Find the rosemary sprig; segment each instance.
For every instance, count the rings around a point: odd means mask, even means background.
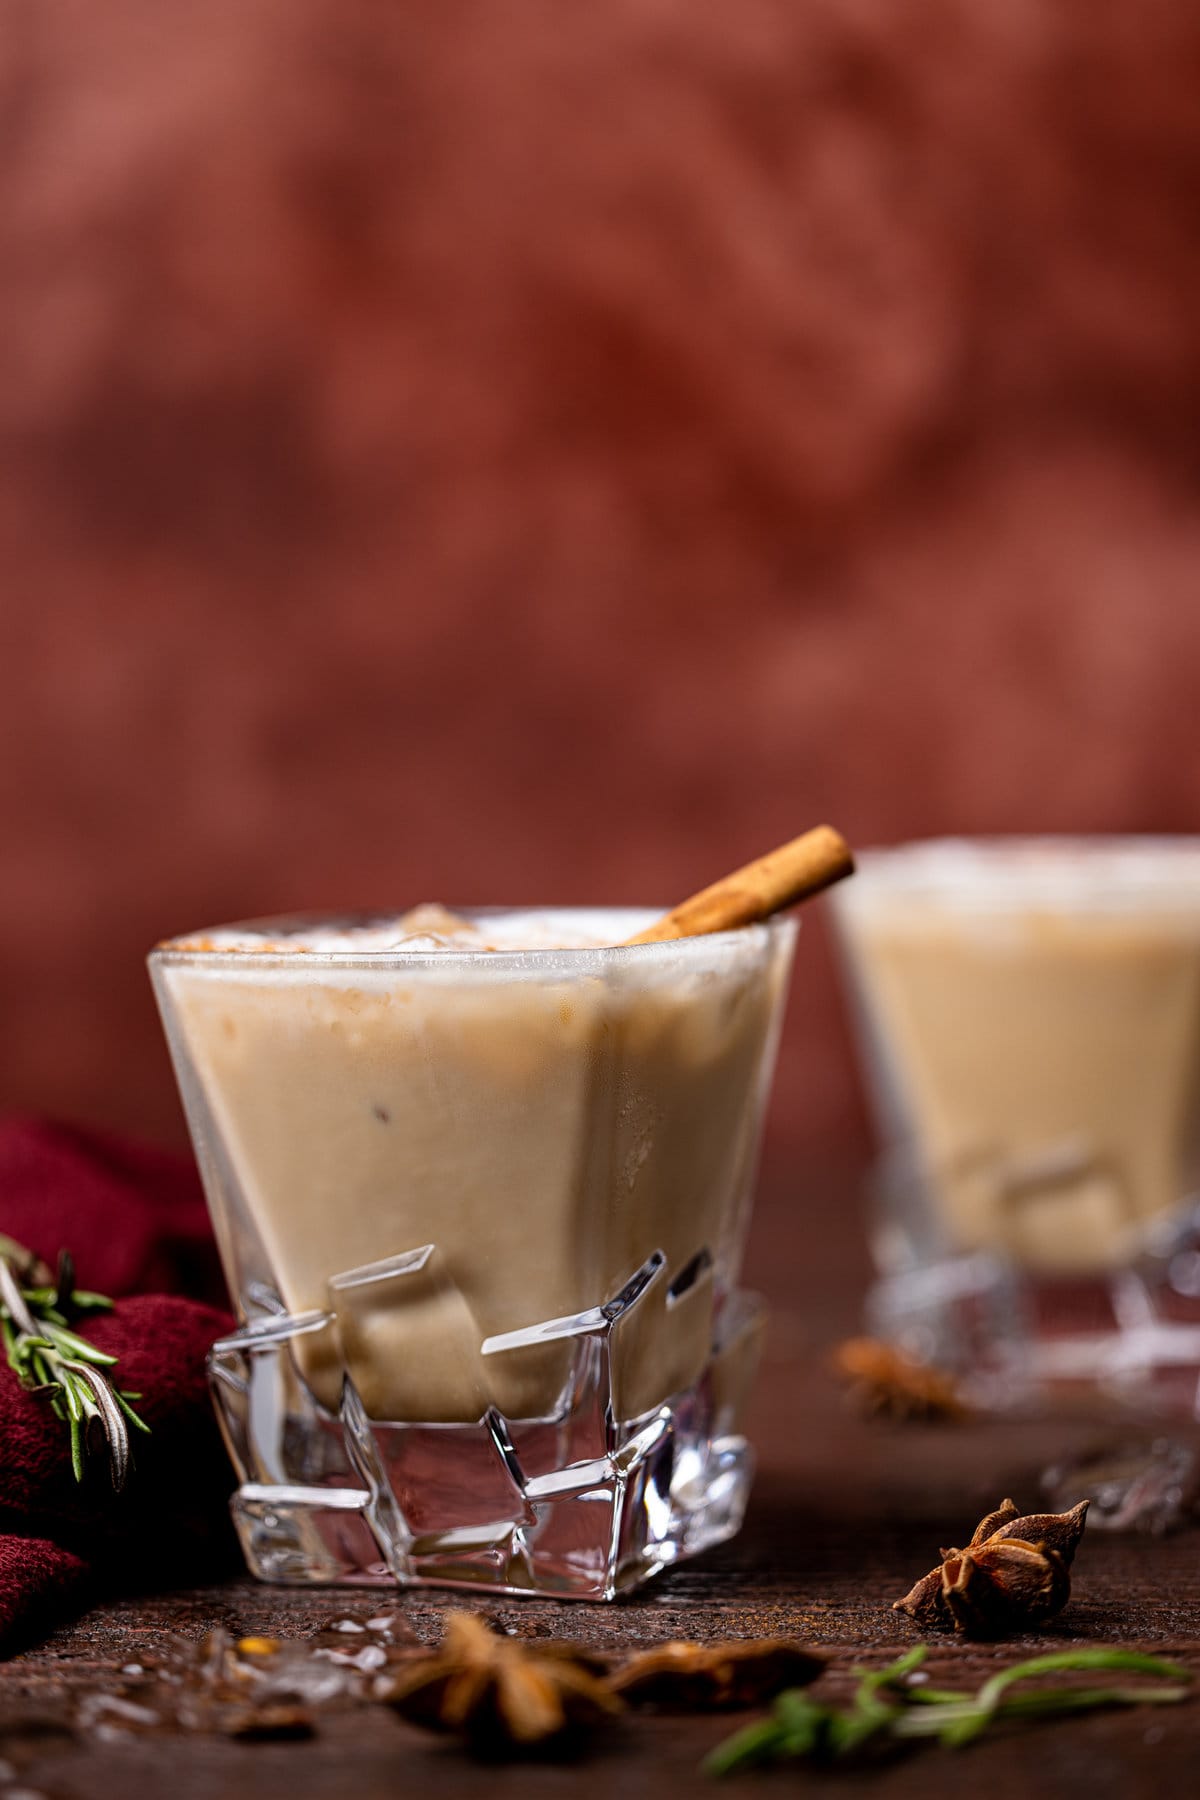
[[[74,1264],[68,1252],[62,1252],[54,1280],[37,1279],[46,1274],[32,1254],[10,1239],[0,1237],[0,1333],[9,1365],[27,1390],[46,1396],[55,1415],[68,1425],[73,1473],[82,1482],[87,1451],[96,1435],[104,1438],[112,1486],[119,1492],[124,1488],[132,1465],[129,1428],[148,1433],[149,1428],[132,1407],[142,1395],[118,1388],[108,1374],[118,1359],[98,1349],[71,1326],[82,1314],[111,1309],[112,1301],[101,1295],[74,1287]]]
[[[1178,1703],[1189,1695],[1190,1672],[1161,1658],[1111,1647],[1058,1652],[1019,1663],[988,1678],[975,1693],[907,1686],[906,1679],[926,1658],[926,1646],[919,1644],[895,1662],[878,1671],[854,1670],[861,1678],[849,1707],[841,1708],[814,1698],[810,1690],[789,1690],[778,1697],[770,1714],[721,1743],[703,1764],[706,1774],[722,1776],[765,1764],[803,1760],[827,1762],[849,1757],[876,1742],[931,1739],[948,1748],[962,1748],[996,1723],[1058,1716],[1105,1707]],[[1060,1682],[1010,1694],[1013,1686],[1039,1676],[1101,1670],[1158,1677],[1159,1685],[1082,1687]]]

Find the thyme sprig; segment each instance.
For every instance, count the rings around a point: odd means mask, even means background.
[[[1044,1718],[1107,1707],[1178,1703],[1189,1696],[1190,1672],[1161,1658],[1114,1648],[1067,1650],[1029,1659],[991,1676],[975,1693],[906,1684],[927,1656],[926,1645],[918,1645],[881,1671],[853,1670],[861,1679],[848,1708],[815,1699],[811,1690],[791,1689],[778,1696],[770,1714],[722,1742],[703,1764],[706,1774],[723,1776],[755,1766],[801,1760],[832,1763],[887,1741],[934,1740],[946,1748],[962,1748],[997,1723]],[[1103,1671],[1158,1677],[1159,1685],[1085,1687],[1059,1682],[1011,1693],[1014,1686],[1040,1676],[1088,1672]]]
[[[53,1278],[31,1253],[11,1239],[0,1237],[0,1331],[9,1366],[27,1390],[47,1397],[53,1413],[69,1427],[72,1467],[77,1482],[83,1480],[86,1456],[97,1437],[103,1437],[113,1489],[122,1491],[131,1470],[130,1427],[148,1434],[149,1428],[132,1407],[143,1396],[116,1386],[109,1373],[118,1359],[94,1346],[72,1326],[82,1315],[111,1310],[111,1299],[76,1287],[73,1259],[64,1250]]]

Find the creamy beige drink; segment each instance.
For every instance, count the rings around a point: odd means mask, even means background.
[[[795,927],[785,922],[686,941],[613,949],[654,915],[531,912],[465,920],[428,907],[397,920],[297,930],[242,928],[163,946],[154,972],[190,1114],[212,1118],[208,1144],[197,1141],[232,1289],[245,1311],[255,1291],[274,1291],[289,1313],[332,1313],[335,1326],[296,1339],[295,1352],[318,1399],[336,1409],[347,1370],[373,1420],[474,1422],[493,1406],[515,1420],[553,1414],[572,1364],[566,1341],[495,1352],[489,1340],[602,1305],[658,1250],[664,1270],[614,1341],[616,1399],[620,1415],[632,1418],[694,1382],[710,1355],[714,1307],[733,1281]]]
[[[1189,844],[1049,843],[928,844],[867,856],[837,905],[872,1048],[872,1074],[886,1134],[893,1143],[912,1143],[947,1248],[1000,1250],[1033,1271],[1076,1274],[1117,1268],[1134,1254],[1148,1224],[1182,1205],[1200,1175],[1200,849]]]

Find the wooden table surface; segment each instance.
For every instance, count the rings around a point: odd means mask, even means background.
[[[1038,1504],[1037,1473],[1055,1455],[1123,1428],[1042,1418],[921,1427],[863,1423],[849,1414],[823,1361],[829,1344],[854,1327],[864,1267],[850,1164],[770,1181],[750,1245],[749,1272],[774,1300],[775,1325],[750,1424],[760,1455],[760,1474],[745,1530],[735,1542],[656,1580],[636,1598],[608,1608],[467,1600],[518,1633],[568,1635],[606,1648],[692,1638],[792,1633],[831,1652],[834,1679],[853,1662],[879,1663],[916,1640],[914,1629],[889,1604],[936,1561],[940,1543],[963,1540],[979,1515],[1009,1493],[1032,1511]],[[197,1639],[215,1624],[236,1633],[307,1637],[332,1617],[398,1610],[423,1639],[436,1640],[443,1611],[464,1598],[426,1591],[392,1595],[266,1588],[247,1580],[104,1605],[0,1669],[0,1792],[68,1800],[112,1794],[191,1800],[226,1794],[304,1800],[431,1791],[478,1800],[571,1793],[581,1800],[619,1788],[625,1800],[707,1789],[696,1765],[741,1717],[638,1717],[577,1765],[480,1766],[377,1706],[317,1714],[318,1734],[307,1742],[247,1744],[215,1736],[110,1736],[102,1742],[68,1730],[80,1693],[103,1685],[180,1634]],[[1200,1700],[1176,1708],[1091,1715],[994,1737],[960,1754],[928,1749],[866,1770],[744,1776],[723,1785],[730,1795],[777,1792],[790,1783],[896,1800],[956,1794],[967,1781],[976,1800],[1011,1795],[1161,1800],[1200,1793]],[[1071,1606],[1043,1633],[997,1646],[937,1641],[928,1666],[947,1685],[967,1685],[1017,1657],[1064,1645],[1123,1643],[1170,1653],[1200,1671],[1200,1538],[1193,1528],[1165,1538],[1088,1534],[1077,1559]]]

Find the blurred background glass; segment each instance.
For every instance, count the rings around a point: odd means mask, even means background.
[[[4,1],[0,194],[0,1010],[0,1097],[7,1104],[184,1140],[141,959],[153,940],[215,920],[301,908],[527,901],[668,902],[823,817],[861,843],[949,832],[1194,830],[1198,816],[1200,277],[1200,14],[1181,0],[1129,8],[941,0],[886,6],[621,0],[589,12],[542,4],[379,7],[358,0]],[[822,1156],[858,1135],[861,1105],[822,919],[807,918],[771,1127],[775,1151]]]
[[[987,1400],[1011,1401],[1036,1384],[1152,1398],[1195,1411],[1200,1339],[1196,1278],[1200,1241],[1200,838],[943,839],[867,853],[834,906],[882,1150],[873,1181],[872,1249],[881,1278],[867,1302],[873,1325],[920,1357],[966,1373]]]

